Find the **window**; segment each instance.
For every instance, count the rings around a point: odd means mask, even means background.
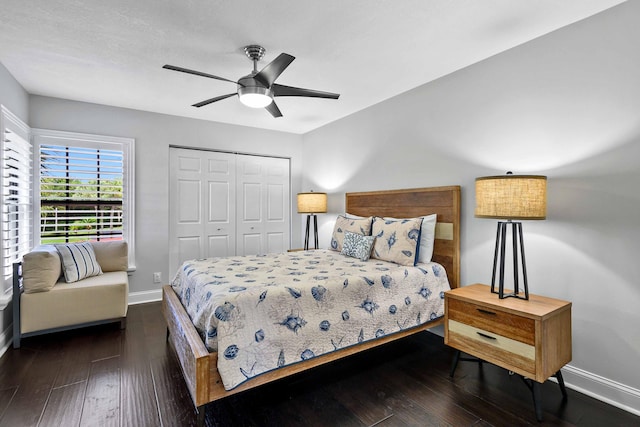
[[[134,260],[133,221],[134,217],[133,192],[133,139],[34,129],[34,143],[39,162],[36,179],[36,204],[38,208],[37,222],[38,228],[36,240],[42,244],[49,244],[90,240],[100,241],[125,239],[129,245],[129,264],[132,269],[135,264]]]
[[[29,141],[29,127],[3,106],[1,106],[0,125],[2,133],[2,138],[0,144],[0,182],[2,205],[0,226],[1,234],[1,262],[3,286],[1,292],[11,287],[10,282],[12,275],[12,264],[20,259],[22,255],[30,250],[33,244],[32,209],[32,147]]]
[[[117,150],[49,145],[39,146],[40,170],[40,243],[47,244],[81,241],[89,239],[96,240],[122,240],[123,236],[123,173],[122,152]]]

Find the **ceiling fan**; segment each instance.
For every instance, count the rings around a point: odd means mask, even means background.
[[[237,92],[215,97],[193,104],[194,107],[200,107],[237,95],[242,103],[253,108],[264,108],[274,117],[282,117],[281,113],[273,98],[281,96],[295,96],[339,99],[339,94],[309,89],[287,86],[274,83],[279,76],[291,63],[296,58],[288,54],[282,53],[258,72],[256,63],[264,57],[265,49],[258,45],[249,45],[244,48],[245,53],[249,59],[253,61],[253,71],[249,74],[240,78],[237,82],[214,75],[167,64],[163,68],[237,84]]]

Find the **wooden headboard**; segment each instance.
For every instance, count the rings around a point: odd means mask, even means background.
[[[459,287],[460,271],[460,186],[439,187],[365,192],[356,192],[346,193],[346,212],[353,215],[364,216],[380,216],[400,218],[410,218],[437,213],[436,236],[432,260],[444,266],[447,272],[451,288]]]

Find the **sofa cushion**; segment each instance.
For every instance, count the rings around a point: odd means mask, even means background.
[[[128,267],[128,248],[127,241],[100,241],[96,242],[92,241],[91,244],[94,250],[96,258],[103,272],[122,271],[127,271]]]
[[[33,249],[33,250],[23,256],[22,271],[24,292],[29,293],[44,292],[52,289],[60,277],[61,273],[61,266],[60,257],[54,245],[43,245]]]
[[[75,283],[67,283],[62,279],[48,292],[23,294],[21,298],[21,333],[26,333],[60,327],[123,317],[127,315],[128,301],[128,277],[126,272],[107,272],[101,275],[90,277]]]
[[[83,242],[79,243],[56,244],[55,246],[59,253],[62,263],[62,267],[65,279],[67,283],[71,283],[76,282],[85,278],[102,274],[101,265],[97,262],[93,247],[90,242]]]

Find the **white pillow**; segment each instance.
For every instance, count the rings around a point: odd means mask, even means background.
[[[418,253],[418,263],[427,263],[431,262],[434,248],[435,235],[435,231],[437,219],[437,214],[432,214],[423,217],[423,220],[421,230],[420,245]]]
[[[435,230],[437,219],[437,214],[430,214],[432,215],[423,216],[418,253],[417,263],[427,263],[431,262],[434,248],[435,234]],[[397,218],[389,218],[391,220],[396,220]]]
[[[79,243],[57,244],[55,246],[60,256],[62,263],[62,269],[67,283],[71,283],[76,282],[85,278],[102,274],[101,268],[96,259],[92,245],[88,242]]]

